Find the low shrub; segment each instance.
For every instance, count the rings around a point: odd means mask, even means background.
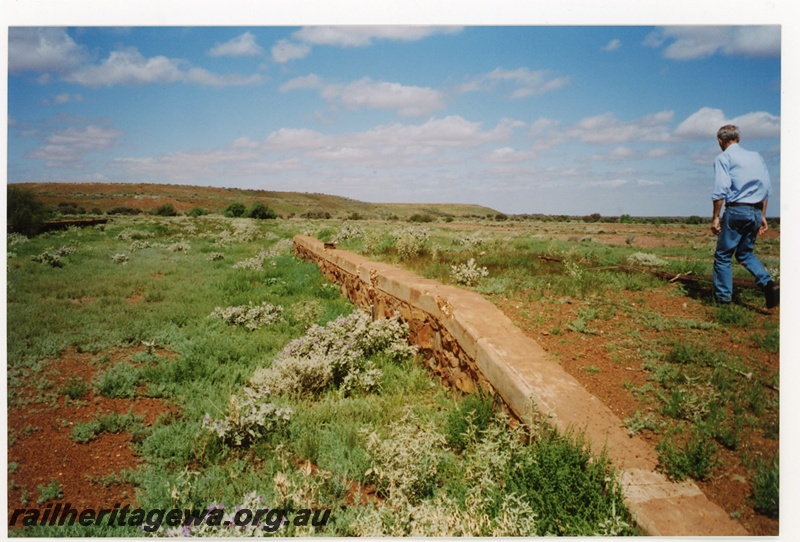
[[[177,216],[177,212],[174,207],[171,203],[165,203],[155,209],[154,213],[156,216],[169,217]]]
[[[717,447],[712,441],[701,434],[693,434],[685,445],[675,444],[673,436],[666,436],[659,443],[656,448],[659,455],[659,461],[670,477],[677,481],[681,481],[688,477],[698,480],[705,480],[717,464],[716,457]]]
[[[395,234],[395,243],[394,247],[400,257],[404,259],[409,259],[417,256],[422,253],[430,236],[430,230],[426,227],[416,227],[412,226],[403,229]]]
[[[251,301],[248,305],[234,306],[226,308],[217,307],[209,316],[209,318],[219,318],[229,324],[243,327],[251,331],[258,329],[264,326],[272,324],[282,320],[283,307],[270,304],[263,302],[259,305],[253,305]]]
[[[277,219],[277,213],[262,203],[257,201],[247,212],[246,217],[256,219]]]
[[[448,445],[458,452],[462,452],[466,446],[470,435],[481,435],[494,419],[493,402],[491,398],[475,394],[466,396],[457,407],[449,412],[444,428],[445,437]]]
[[[754,509],[758,512],[766,515],[771,518],[775,519],[779,519],[779,499],[780,501],[779,482],[780,472],[778,459],[776,456],[771,462],[767,463],[759,462],[756,474],[754,480]]]
[[[237,202],[238,203],[233,203],[227,206],[223,214],[225,217],[232,218],[241,217],[245,215],[246,209],[245,205]]]
[[[640,265],[654,267],[662,266],[667,264],[667,261],[659,258],[656,254],[636,252],[627,257],[627,263],[633,265]]]
[[[84,397],[88,391],[89,387],[85,380],[79,377],[69,377],[61,391],[65,395],[74,400],[80,399]]]
[[[139,372],[134,366],[126,362],[120,362],[106,371],[96,375],[93,382],[95,391],[106,397],[113,398],[126,398],[131,399],[135,396],[136,388],[142,378]]]
[[[456,283],[465,286],[474,286],[478,284],[481,278],[486,278],[489,274],[487,267],[478,267],[475,262],[474,258],[470,258],[468,262],[460,264],[451,265],[451,274]]]
[[[141,209],[127,206],[116,206],[106,211],[106,215],[138,215],[143,212]]]
[[[126,414],[121,414],[116,412],[96,417],[84,423],[78,423],[73,429],[71,433],[71,437],[75,442],[80,444],[89,442],[95,439],[103,433],[118,433],[124,431],[129,431],[134,434],[141,434],[144,430],[143,417],[136,415],[131,411]]]
[[[203,420],[203,428],[215,435],[229,445],[239,447],[247,447],[258,441],[285,430],[291,420],[293,412],[290,407],[280,407],[273,403],[268,401],[269,395],[261,391],[250,388],[243,388],[241,399],[235,395],[231,396],[226,415],[221,419],[213,419],[208,413]]]
[[[75,253],[78,250],[73,246],[68,245],[57,248],[53,248],[38,255],[31,256],[32,261],[48,265],[52,267],[63,267],[61,257],[67,255]]]
[[[179,241],[181,242],[174,243],[168,246],[167,250],[171,252],[188,252],[191,248],[190,244],[184,241]]]
[[[190,217],[195,217],[204,216],[208,214],[208,211],[202,208],[198,207],[194,207],[187,212],[186,215]]]
[[[385,319],[373,321],[365,311],[357,310],[347,316],[342,316],[322,327],[315,324],[310,327],[304,336],[289,343],[268,368],[257,369],[250,381],[257,388],[267,390],[272,394],[289,395],[317,394],[331,387],[336,387],[346,395],[356,391],[367,392],[377,390],[383,373],[368,358],[379,354],[394,360],[404,359],[416,354],[416,348],[407,343],[407,327],[396,319]]]

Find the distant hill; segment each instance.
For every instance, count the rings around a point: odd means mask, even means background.
[[[333,217],[344,218],[356,213],[366,218],[396,217],[403,219],[416,215],[451,216],[455,217],[497,215],[497,211],[484,206],[469,204],[415,204],[369,203],[337,196],[312,193],[289,192],[163,184],[79,183],[22,183],[12,185],[32,191],[46,205],[55,208],[60,204],[73,203],[89,212],[94,208],[104,213],[116,207],[135,207],[147,213],[170,202],[179,213],[185,213],[197,206],[211,213],[222,213],[229,204],[239,202],[248,207],[260,201],[283,217],[310,214],[328,213]]]

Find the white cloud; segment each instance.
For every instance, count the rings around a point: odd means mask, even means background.
[[[544,118],[539,119],[532,124],[528,133],[535,138],[532,150],[537,153],[549,150],[575,139],[583,143],[594,145],[613,145],[617,147],[608,154],[590,156],[591,160],[617,160],[635,157],[637,154],[625,145],[630,143],[653,142],[667,142],[670,138],[670,124],[675,114],[670,111],[663,111],[626,122],[619,120],[612,112],[583,118],[571,126],[565,126],[555,120]]]
[[[330,137],[316,131],[307,129],[282,128],[269,134],[266,141],[266,148],[270,150],[280,151],[304,149],[314,149],[331,145]]]
[[[608,153],[608,157],[613,160],[627,160],[632,158],[636,153],[629,147],[623,146],[619,146],[612,150]]]
[[[672,111],[664,111],[629,122],[622,122],[611,113],[585,118],[581,120],[567,132],[569,136],[576,137],[585,143],[617,145],[632,141],[665,141],[669,135],[668,124],[672,119],[674,115]]]
[[[482,91],[489,91],[495,89],[498,84],[507,83],[515,87],[510,96],[515,99],[538,95],[561,88],[569,83],[570,77],[550,77],[549,70],[538,70],[532,71],[525,67],[514,70],[509,70],[498,68],[490,72],[481,75],[464,84],[460,88],[461,92]]]
[[[587,186],[595,187],[612,188],[618,188],[625,185],[629,184],[629,181],[624,179],[611,179],[613,180],[591,181],[584,184]]]
[[[84,128],[72,128],[53,134],[46,138],[46,145],[27,153],[26,157],[33,158],[45,161],[49,167],[80,167],[84,162],[84,155],[88,153],[111,148],[122,134],[114,128],[90,125]]]
[[[193,68],[186,62],[161,56],[146,58],[134,48],[111,52],[107,59],[100,64],[82,67],[65,77],[67,81],[92,87],[132,84],[172,83],[179,82],[215,86],[241,85],[259,82],[261,78],[257,75],[245,77],[241,76],[220,76],[199,68]]]
[[[201,179],[218,173],[217,167],[225,167],[225,175],[236,176],[239,167],[247,167],[248,163],[257,162],[259,154],[251,151],[231,149],[221,149],[219,150],[206,150],[184,151],[166,154],[154,157],[132,158],[117,158],[112,161],[112,166],[119,168],[131,175],[173,180]]]
[[[417,41],[436,34],[451,34],[460,32],[463,28],[455,27],[417,26],[413,25],[395,26],[387,25],[385,26],[320,26],[304,27],[292,35],[297,40],[312,45],[321,45],[343,47],[361,47],[371,45],[374,40],[407,41]]]
[[[730,123],[739,126],[742,139],[767,139],[780,137],[780,117],[778,117],[766,112],[755,112],[735,117]]]
[[[481,131],[481,123],[468,121],[461,116],[448,116],[441,119],[431,119],[420,125],[405,125],[397,124],[380,126],[364,134],[365,142],[371,142],[374,138],[378,141],[382,141],[388,144],[396,144],[409,146],[420,145],[459,147],[471,147],[494,141],[505,141],[510,137],[514,128],[524,125],[520,122],[503,118],[493,130]]]
[[[527,161],[533,159],[537,156],[534,152],[515,149],[511,147],[502,147],[495,149],[488,155],[487,160],[492,163],[515,163]]]
[[[243,34],[224,43],[217,44],[209,50],[209,56],[216,57],[228,56],[237,57],[258,56],[264,53],[262,49],[256,42],[255,36],[248,31]]]
[[[718,53],[730,56],[763,57],[779,57],[781,52],[781,28],[777,24],[768,26],[675,26],[659,28],[646,37],[644,44],[653,47],[660,48],[666,45],[662,53],[665,58],[676,60],[686,60],[708,57]]]
[[[75,43],[65,30],[60,28],[20,28],[10,27],[8,37],[8,70],[12,73],[26,71],[53,72],[67,72],[85,60],[86,56],[84,48]]]
[[[279,90],[283,92],[300,89],[313,89],[322,87],[322,82],[321,78],[314,74],[309,74],[309,75],[291,79],[281,86]]]
[[[420,124],[387,123],[366,131],[328,135],[318,131],[299,128],[282,128],[271,133],[261,143],[245,137],[238,138],[227,148],[179,152],[148,157],[116,158],[111,164],[132,176],[158,179],[161,183],[216,178],[223,169],[226,176],[240,177],[297,170],[321,172],[333,167],[338,178],[348,175],[349,168],[379,167],[388,172],[397,167],[420,168],[465,163],[463,152],[472,153],[476,147],[507,140],[522,123],[508,119],[501,120],[494,128],[483,129],[480,123],[471,122],[461,117],[454,116],[428,120]]]
[[[304,58],[311,52],[313,46],[358,47],[364,47],[372,45],[375,40],[402,41],[416,41],[438,34],[452,34],[461,32],[462,27],[453,26],[386,25],[382,26],[315,26],[305,27],[299,30],[292,35],[293,40],[281,39],[272,47],[272,57],[275,62],[284,63],[293,60]]]
[[[273,47],[271,51],[273,60],[278,63],[285,63],[289,61],[304,58],[310,54],[312,47],[306,44],[293,42],[283,39],[285,40],[279,40]]]
[[[612,52],[618,50],[621,46],[621,41],[618,39],[613,39],[601,49],[606,52]]]
[[[345,107],[352,109],[366,108],[371,109],[394,109],[402,117],[416,117],[425,116],[444,106],[443,96],[440,92],[430,88],[403,85],[398,83],[373,81],[369,78],[365,78],[347,85],[326,85],[322,91],[322,97],[327,101],[339,103]]]
[[[456,151],[470,149],[489,143],[508,140],[514,130],[523,123],[507,119],[501,120],[493,129],[483,130],[480,123],[472,122],[456,115],[437,119],[431,119],[421,124],[404,124],[398,123],[381,125],[367,131],[332,135],[327,135],[317,131],[304,129],[283,128],[269,134],[262,146],[265,150],[276,153],[297,153],[311,161],[341,161],[350,166],[380,166],[386,168],[399,165],[420,166],[425,157],[446,161],[442,153],[448,150]],[[250,146],[249,140],[237,140],[239,146]]]
[[[674,131],[675,136],[684,139],[707,139],[713,141],[719,128],[724,125],[729,124],[739,126],[743,139],[767,139],[780,137],[780,118],[766,112],[752,112],[729,120],[721,109],[704,107],[691,115],[680,124]]]
[[[663,185],[664,183],[660,181],[656,181],[644,179],[640,179],[636,181],[637,186],[647,187],[648,186],[656,186]]]

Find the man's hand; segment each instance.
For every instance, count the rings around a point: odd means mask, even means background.
[[[762,215],[761,226],[759,230],[759,235],[764,234],[768,229],[768,224],[765,216]]]
[[[718,216],[713,218],[712,217],[711,230],[714,235],[718,235],[719,234],[721,230],[720,223],[720,219]],[[764,227],[763,224],[763,219],[762,222],[762,228]]]

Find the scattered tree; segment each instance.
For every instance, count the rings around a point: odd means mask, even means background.
[[[160,216],[168,217],[177,215],[177,212],[174,207],[171,203],[165,203],[157,208],[155,211],[155,215]]]
[[[230,218],[242,217],[246,213],[246,208],[244,204],[237,202],[231,204],[226,208],[224,212],[224,216]]]
[[[42,231],[44,222],[49,217],[50,213],[44,204],[36,198],[35,194],[29,190],[11,186],[7,192],[7,220],[16,232],[29,236],[36,235]]]
[[[262,219],[273,219],[277,218],[277,214],[273,210],[269,208],[264,204],[260,202],[256,202],[250,209],[247,214],[247,218]]]

